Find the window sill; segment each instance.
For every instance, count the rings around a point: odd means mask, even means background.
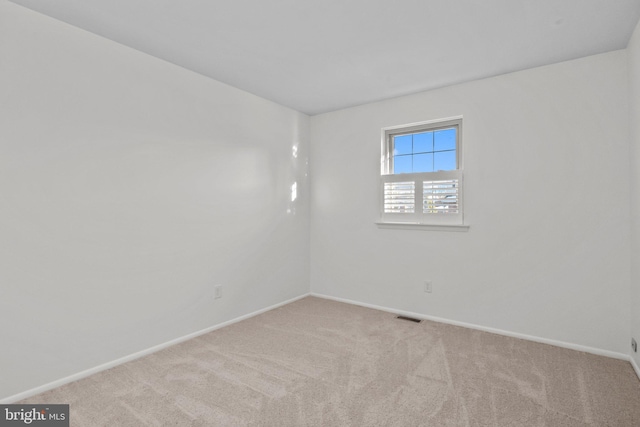
[[[376,222],[377,228],[392,229],[409,229],[427,231],[438,231],[461,232],[467,232],[471,226],[469,225],[436,224],[409,223],[407,222]]]

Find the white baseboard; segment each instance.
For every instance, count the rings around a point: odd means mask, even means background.
[[[584,352],[607,357],[629,361],[630,357],[626,354],[570,343],[549,339],[488,327],[427,315],[390,308],[327,295],[311,292],[311,296],[322,298],[364,307],[421,319],[433,321],[482,331],[541,343]],[[636,373],[638,372],[636,366]]]
[[[288,304],[303,298],[309,295],[308,293],[302,295],[256,311],[186,335],[126,356],[51,382],[17,394],[4,398],[0,399],[0,404],[10,404],[78,380],[125,363],[148,355],[177,344],[249,318]]]
[[[638,377],[639,380],[640,378],[640,368],[633,357],[629,356],[630,362],[635,372]]]

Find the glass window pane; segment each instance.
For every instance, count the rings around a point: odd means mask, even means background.
[[[438,152],[434,153],[434,171],[443,170],[441,171],[457,170],[456,153],[455,149],[450,151]]]
[[[404,156],[394,156],[394,169],[393,174],[407,173],[412,173],[412,155],[406,155]]]
[[[418,154],[413,156],[413,172],[433,172],[433,153],[429,153],[427,154]]]
[[[433,132],[426,132],[413,135],[413,152],[416,153],[433,152]]]
[[[456,150],[456,128],[449,128],[451,129],[446,129],[435,131],[434,140],[435,151],[448,150]]]
[[[412,135],[403,135],[399,136],[393,137],[394,145],[394,149],[393,156],[397,155],[410,154],[412,153]]]

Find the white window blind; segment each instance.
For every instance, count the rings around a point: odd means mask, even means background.
[[[384,182],[384,213],[415,213],[415,182],[409,181],[405,181],[403,182]]]
[[[460,210],[459,199],[459,179],[447,179],[449,180],[427,181],[423,181],[423,214],[429,214],[448,215],[459,214]]]
[[[429,180],[425,180],[425,174],[421,173],[412,174],[386,175],[381,175],[381,190],[384,202],[383,204],[382,221],[391,222],[409,222],[425,224],[445,224],[449,225],[462,224],[462,199],[461,194],[462,172],[457,170],[429,173]]]

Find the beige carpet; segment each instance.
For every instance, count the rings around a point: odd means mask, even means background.
[[[22,403],[70,403],[72,426],[438,426],[640,426],[640,382],[627,362],[433,322],[413,323],[396,319],[388,313],[310,297],[29,399]]]

